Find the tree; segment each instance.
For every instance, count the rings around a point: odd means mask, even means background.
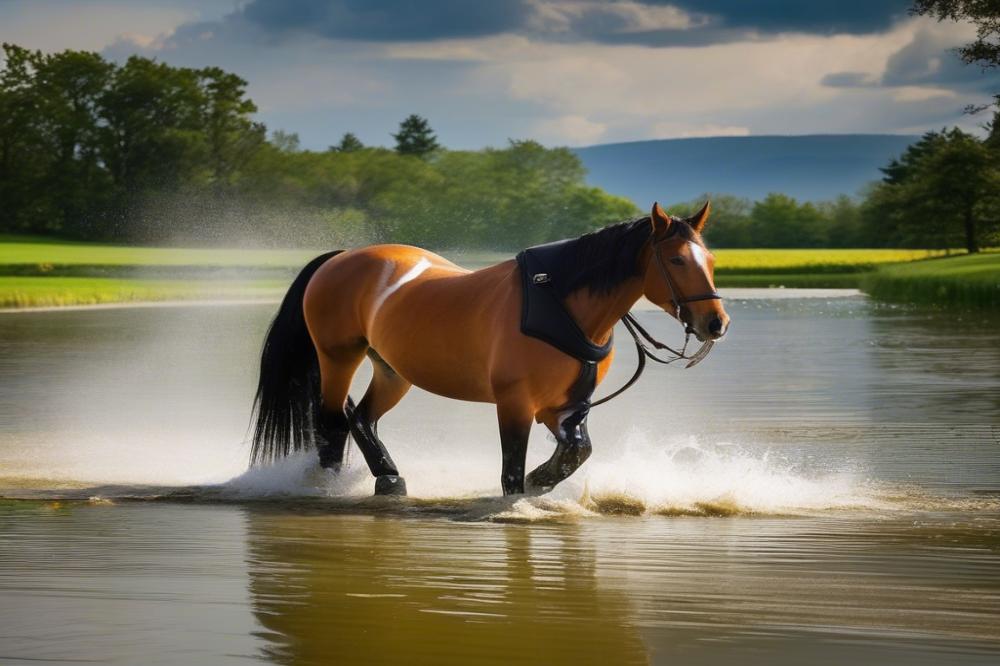
[[[868,224],[876,228],[882,243],[945,248],[961,243],[969,253],[977,253],[985,238],[991,239],[1000,218],[1000,166],[996,156],[982,140],[957,128],[937,132],[929,132],[884,170],[886,177],[870,195],[863,212]]]
[[[427,120],[413,113],[400,123],[399,131],[391,136],[396,140],[396,152],[402,155],[411,155],[425,159],[440,148],[439,144]]]
[[[256,105],[244,95],[247,83],[244,79],[216,67],[208,67],[197,72],[204,95],[204,115],[201,121],[205,137],[212,182],[218,192],[226,185],[231,185],[237,173],[246,165],[250,158],[263,144],[266,138],[266,130],[263,124],[252,120],[251,115],[257,111]]]
[[[290,153],[296,153],[301,151],[300,139],[297,133],[293,132],[287,132],[283,130],[276,130],[272,132],[270,141],[271,145],[281,152]]]
[[[318,152],[302,149],[295,134],[277,131],[268,139],[264,126],[254,120],[255,106],[245,93],[246,81],[218,68],[180,68],[137,56],[122,64],[106,61],[98,54],[70,51],[48,54],[4,44],[0,68],[0,232],[52,234],[118,242],[210,242],[233,238],[288,243],[343,245],[382,241],[412,242],[435,247],[489,247],[511,249],[580,234],[639,213],[631,202],[586,185],[582,161],[567,148],[550,149],[531,141],[512,141],[505,148],[470,151],[441,151],[426,120],[413,115],[400,125],[399,151],[365,147],[349,132],[333,150]]]
[[[338,144],[330,147],[330,151],[346,153],[362,150],[366,147],[365,146],[356,135],[350,132],[346,132],[342,137]]]
[[[836,200],[819,204],[818,208],[826,219],[826,225],[827,247],[842,248],[849,248],[870,247],[875,244],[875,239],[871,229],[864,222],[858,202],[845,195],[840,195]]]
[[[755,203],[750,214],[750,233],[754,244],[759,247],[782,248],[805,247],[823,247],[826,243],[826,218],[813,203],[800,204],[793,198],[783,194],[771,193],[761,201]]]
[[[990,132],[985,142],[988,148],[996,155],[1000,158],[1000,107],[995,112],[992,121],[988,124],[986,129]]]
[[[741,248],[756,246],[751,236],[750,215],[752,204],[749,199],[726,194],[711,194],[707,193],[692,201],[671,205],[668,209],[671,214],[683,217],[691,215],[698,211],[707,199],[711,202],[711,211],[710,222],[703,232],[706,240],[712,247]]]

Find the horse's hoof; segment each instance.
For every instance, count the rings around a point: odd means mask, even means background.
[[[407,490],[405,480],[403,477],[395,475],[383,475],[375,478],[375,495],[407,496]]]
[[[543,495],[553,490],[556,484],[549,484],[530,478],[526,479],[524,493],[529,496],[538,496]]]
[[[530,473],[525,480],[525,487],[524,494],[531,496],[539,496],[547,493],[553,490],[556,484],[549,484],[538,478],[538,474]]]

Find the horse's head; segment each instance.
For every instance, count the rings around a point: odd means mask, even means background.
[[[707,202],[700,211],[687,218],[678,218],[668,215],[658,203],[654,204],[650,218],[652,229],[648,259],[644,276],[644,296],[675,317],[701,341],[716,340],[724,336],[730,322],[714,284],[714,257],[704,244],[700,233],[706,224],[711,207]]]

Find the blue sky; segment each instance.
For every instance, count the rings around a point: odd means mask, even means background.
[[[489,0],[241,0],[0,0],[0,40],[49,51],[67,48],[94,50],[119,61],[135,53],[186,66],[219,65],[243,76],[268,128],[298,132],[305,147],[324,148],[350,130],[367,143],[387,145],[399,119],[412,112],[428,117],[445,145],[459,149],[504,144],[508,138],[533,138],[550,145],[576,145],[690,136],[874,132],[913,133],[956,123],[970,129],[983,120],[962,115],[966,104],[986,102],[1000,86],[996,75],[963,65],[950,50],[974,36],[971,26],[911,17],[908,0],[842,0],[838,2],[771,0]]]

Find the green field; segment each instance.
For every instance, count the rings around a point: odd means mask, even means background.
[[[0,265],[51,266],[91,265],[112,266],[138,266],[299,267],[324,250],[132,247],[83,243],[52,242],[41,239],[30,239],[26,242],[0,235]],[[912,261],[942,254],[938,251],[879,249],[715,249],[719,272],[751,273],[756,272],[860,272],[885,263]],[[501,261],[513,254],[487,251],[445,252],[447,256],[461,263],[480,265]]]
[[[0,237],[0,265],[14,265],[48,267],[82,265],[105,266],[145,266],[292,267],[299,267],[320,252],[309,250],[238,249],[133,247],[81,243],[49,242],[39,239],[32,239],[28,242],[12,242],[11,237]]]
[[[965,307],[1000,308],[1000,250],[971,255],[944,258],[899,265],[884,266],[863,278],[861,286],[867,293],[882,300],[942,306],[956,305]]]
[[[287,281],[259,280],[223,280],[209,281],[60,277],[0,277],[0,308],[14,308],[94,305],[114,303],[181,300],[236,299],[279,299],[287,287]]]
[[[712,251],[716,258],[716,274],[781,274],[852,273],[867,272],[883,264],[907,262],[943,255],[940,251],[899,249],[718,249]]]
[[[322,250],[131,247],[0,237],[0,308],[44,307],[122,302],[196,299],[277,298],[296,270]],[[922,250],[716,249],[718,286],[722,287],[820,287],[863,288],[880,299],[936,303],[946,300],[964,305],[996,306],[1000,253],[986,253],[976,256],[940,257],[942,253]],[[475,269],[510,258],[509,252],[445,252],[447,256],[462,265]]]

